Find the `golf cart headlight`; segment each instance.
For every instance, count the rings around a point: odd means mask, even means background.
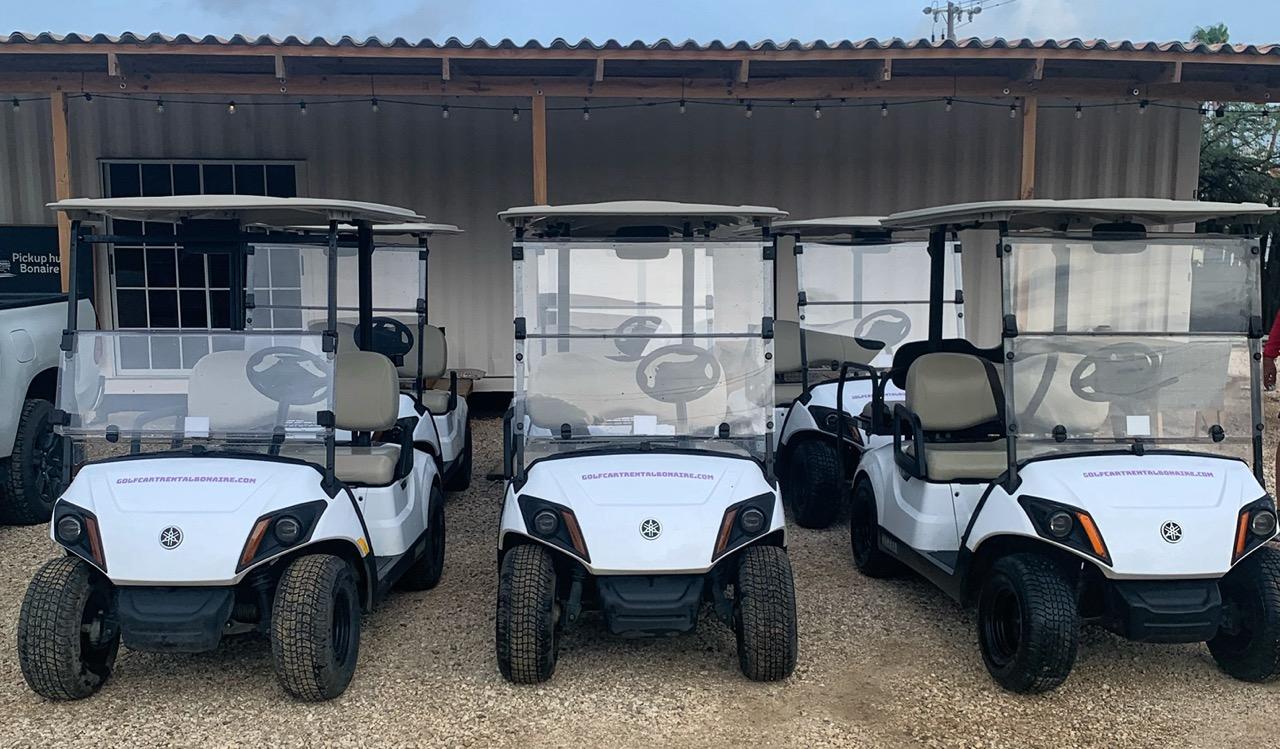
[[[554,512],[550,510],[541,510],[535,514],[533,521],[533,529],[539,536],[548,537],[553,536],[559,527],[560,523],[558,515]]]
[[[744,532],[753,535],[757,534],[764,528],[765,520],[765,514],[755,507],[749,507],[738,514],[738,522]]]
[[[56,532],[58,540],[65,544],[71,545],[77,543],[83,535],[83,524],[79,518],[73,515],[65,515],[56,523]]]
[[[273,532],[276,538],[282,545],[289,546],[294,544],[301,538],[303,531],[301,524],[297,519],[288,515],[278,517],[273,526]]]
[[[1257,536],[1266,538],[1271,536],[1275,532],[1277,525],[1276,515],[1272,512],[1268,510],[1260,510],[1252,513],[1249,526],[1252,533]]]
[[[1060,539],[1067,537],[1071,532],[1074,526],[1074,521],[1068,512],[1058,511],[1049,516],[1047,524],[1048,529],[1053,536]]]

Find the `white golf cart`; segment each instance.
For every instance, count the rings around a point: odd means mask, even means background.
[[[361,617],[397,583],[418,590],[434,587],[441,574],[444,548],[443,496],[434,458],[412,446],[417,416],[399,417],[397,370],[386,356],[370,351],[337,352],[338,223],[403,222],[422,218],[404,209],[353,201],[216,195],[185,197],[63,200],[50,206],[71,216],[76,246],[115,243],[176,246],[184,264],[222,255],[231,277],[231,330],[77,331],[73,304],[60,369],[57,419],[67,444],[83,443],[89,456],[54,509],[50,535],[67,553],[39,569],[27,590],[18,625],[19,661],[28,686],[49,699],[76,699],[95,693],[111,675],[120,640],[132,649],[169,652],[214,650],[224,635],[257,632],[270,635],[275,670],[285,691],[306,701],[332,698],[347,688],[357,663]],[[305,267],[328,288],[327,329],[317,332],[278,325],[271,331],[245,331],[245,257],[281,239],[260,227],[284,227],[309,221],[328,220],[327,263]],[[91,234],[84,222],[106,218],[146,222],[142,236]],[[359,327],[372,330],[371,304],[366,294],[360,301]],[[367,228],[358,244],[361,257],[374,253]],[[361,261],[361,289],[368,291],[367,261]]]
[[[1040,692],[1062,684],[1075,662],[1080,623],[1097,623],[1130,640],[1162,642],[1206,642],[1219,667],[1236,678],[1260,682],[1280,676],[1280,555],[1264,544],[1276,535],[1275,505],[1263,486],[1260,382],[1259,245],[1249,225],[1275,210],[1258,204],[1223,204],[1147,199],[995,201],[906,212],[885,219],[891,228],[930,228],[936,243],[947,230],[987,229],[1002,277],[1001,345],[981,350],[966,340],[934,337],[898,348],[890,376],[906,395],[893,409],[893,443],[866,451],[853,481],[851,540],[856,566],[868,576],[885,576],[904,563],[962,602],[977,602],[977,637],[986,666],[998,683],[1015,692]],[[1195,222],[1207,224],[1203,232],[1151,231]]]
[[[871,407],[876,392],[884,405],[903,400],[903,392],[884,377],[899,346],[929,336],[929,291],[931,271],[936,266],[941,271],[941,337],[954,338],[964,336],[959,243],[947,240],[937,248],[943,262],[934,267],[930,260],[933,249],[922,232],[894,232],[883,227],[879,217],[837,217],[777,222],[773,228],[776,236],[792,235],[797,268],[799,323],[777,323],[779,421],[782,425],[778,451],[780,486],[797,524],[807,528],[825,528],[833,522],[843,506],[848,475],[866,449],[892,441],[887,410]],[[850,428],[838,432],[841,422]]]
[[[498,669],[511,682],[540,682],[553,675],[561,633],[588,606],[601,609],[610,632],[624,636],[665,636],[691,631],[706,600],[736,633],[740,668],[752,680],[778,680],[791,674],[798,656],[794,596],[781,503],[772,474],[773,390],[772,266],[776,250],[767,226],[785,214],[773,208],[624,201],[598,204],[513,208],[499,215],[514,227],[515,397],[505,428],[506,494],[498,542],[500,565],[496,638]],[[722,238],[718,230],[755,224],[762,232],[753,239]]]
[[[462,491],[469,488],[473,464],[469,409],[466,399],[472,380],[460,380],[457,371],[449,369],[445,329],[428,323],[428,264],[431,236],[459,236],[463,231],[454,225],[430,223],[373,224],[374,247],[369,276],[372,286],[365,296],[376,302],[370,311],[372,340],[369,349],[385,354],[397,367],[401,389],[401,415],[421,417],[414,435],[415,446],[436,456],[445,491]],[[290,246],[286,241],[249,256],[247,287],[254,292],[247,312],[250,329],[272,329],[282,318],[297,328],[320,331],[326,328],[326,288],[320,283],[304,284],[298,292],[291,287],[279,291],[274,266],[283,258],[287,272],[294,275],[300,254],[304,274],[307,263],[325,263],[324,246],[313,245]],[[339,226],[338,353],[361,350],[358,321],[360,291],[355,284],[360,277],[356,227]],[[300,227],[304,234],[327,233],[327,227]]]

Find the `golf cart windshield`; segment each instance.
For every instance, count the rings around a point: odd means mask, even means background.
[[[1145,442],[1246,457],[1254,432],[1251,414],[1257,340],[1249,338],[1250,320],[1259,315],[1257,242],[1243,238],[1154,234],[1147,238],[1105,239],[1016,235],[1008,238],[1004,264],[1005,311],[1016,320],[1016,336],[1006,339],[1011,358],[1005,365],[1005,388],[1009,420],[1017,425],[1019,454],[1027,455],[1048,450],[1115,449],[1118,442]]]
[[[185,439],[234,440],[238,447],[284,440],[323,440],[329,430],[320,425],[319,411],[333,411],[333,358],[323,351],[321,334],[214,331],[194,332],[79,332],[60,376],[59,408],[70,416],[63,433],[75,438],[92,438],[179,441]]]
[[[522,243],[524,261],[515,263],[516,316],[525,322],[524,337],[516,333],[516,424],[528,424],[524,449],[530,459],[554,452],[640,444],[727,451],[764,458],[773,397],[772,340],[763,338],[764,319],[772,317],[772,280],[760,241],[693,240],[597,241],[573,240]]]
[[[797,281],[805,297],[801,313],[801,328],[808,334],[828,334],[881,344],[880,352],[865,351],[865,356],[874,366],[887,367],[892,363],[893,354],[902,343],[928,338],[930,263],[927,242],[893,242],[858,244],[832,244],[804,241],[797,257]],[[956,292],[960,275],[959,244],[946,243],[947,259],[943,264],[943,337],[963,337],[963,326]],[[850,344],[846,349],[858,350]]]

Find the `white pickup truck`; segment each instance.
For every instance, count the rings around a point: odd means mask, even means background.
[[[62,444],[51,423],[58,384],[58,369],[61,337],[67,322],[67,296],[47,293],[7,293],[0,293],[0,488],[0,524],[33,524],[49,521],[53,505],[65,487]],[[81,327],[92,326],[95,317],[90,300],[79,301],[78,318]]]

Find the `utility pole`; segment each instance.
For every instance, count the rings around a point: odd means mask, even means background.
[[[945,17],[946,25],[946,35],[945,39],[952,42],[956,41],[956,26],[973,21],[974,17],[982,12],[984,7],[996,7],[1010,3],[1015,0],[1005,0],[993,3],[992,0],[947,0],[944,6],[936,2],[923,9],[923,14],[931,16],[935,24]]]

